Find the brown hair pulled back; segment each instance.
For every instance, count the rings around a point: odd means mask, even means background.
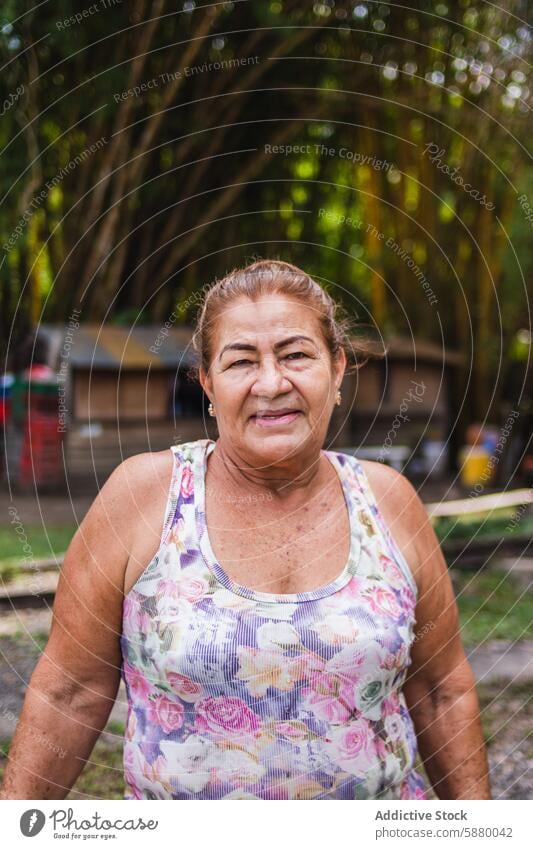
[[[211,365],[213,341],[217,320],[232,301],[243,296],[254,300],[263,295],[280,294],[294,298],[313,310],[318,317],[324,340],[332,358],[336,357],[340,349],[344,348],[349,364],[358,352],[369,353],[363,344],[355,343],[352,337],[352,321],[349,317],[337,318],[340,307],[321,285],[300,268],[288,262],[268,259],[255,261],[243,268],[234,269],[222,278],[216,281],[208,288],[201,304],[192,343],[199,357],[199,364],[193,371],[197,378],[200,364],[207,374]]]

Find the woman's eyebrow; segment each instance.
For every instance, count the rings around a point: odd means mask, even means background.
[[[297,341],[308,341],[315,344],[313,339],[307,336],[299,334],[288,338],[278,342],[273,346],[276,351],[284,347]],[[224,352],[228,350],[239,350],[256,351],[257,347],[249,343],[239,342],[235,342],[225,346],[220,353],[218,359],[220,360]]]

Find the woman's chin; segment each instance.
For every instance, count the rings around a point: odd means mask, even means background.
[[[264,463],[283,459],[290,455],[301,451],[308,439],[309,433],[308,428],[299,428],[297,433],[279,429],[254,427],[253,434],[249,430],[246,436],[246,441],[253,453],[259,455]]]

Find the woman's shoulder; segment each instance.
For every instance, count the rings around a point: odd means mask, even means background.
[[[120,498],[125,503],[136,502],[139,506],[148,499],[155,497],[161,492],[168,492],[176,464],[179,463],[180,446],[173,445],[164,450],[143,452],[129,456],[116,466],[105,484],[111,496]]]
[[[422,533],[429,520],[424,505],[412,483],[401,473],[386,464],[368,460],[356,460],[366,477],[367,485],[378,509],[391,534],[411,568],[414,577],[418,584],[419,572],[423,559],[421,552]]]
[[[363,459],[355,457],[356,463],[362,467],[374,492],[379,494],[380,499],[388,494],[389,497],[409,494],[418,497],[416,491],[411,483],[404,475],[385,463]]]
[[[148,499],[158,498],[167,494],[172,482],[173,474],[180,464],[192,459],[196,451],[200,450],[207,440],[201,439],[171,444],[168,448],[158,451],[143,452],[129,456],[117,465],[105,484],[109,493],[114,497],[118,497],[128,503],[133,502],[141,504]]]

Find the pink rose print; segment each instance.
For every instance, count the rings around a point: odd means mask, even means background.
[[[383,572],[389,583],[395,587],[401,587],[405,580],[401,571],[397,563],[385,554],[381,554],[379,559]]]
[[[150,618],[148,614],[141,611],[140,605],[136,602],[132,596],[125,596],[123,606],[123,627],[124,631],[133,632],[144,632],[149,629],[150,622]]]
[[[255,734],[261,726],[261,718],[255,713],[238,697],[222,697],[208,697],[196,702],[196,709],[195,726],[200,733],[207,732],[220,738],[224,739]]]
[[[409,585],[404,582],[403,586],[400,589],[401,603],[410,611],[415,609],[416,605],[416,598]]]
[[[149,702],[148,715],[150,722],[161,727],[165,733],[170,733],[181,727],[183,723],[184,713],[184,709],[182,705],[169,699],[165,696],[158,696]]]
[[[204,578],[195,578],[181,577],[179,583],[179,594],[181,598],[185,598],[187,601],[196,602],[205,596],[209,589],[209,584]]]
[[[364,753],[371,747],[371,733],[367,722],[360,719],[341,732],[337,737],[337,742],[339,754],[344,758],[355,758]]]
[[[364,596],[368,599],[371,608],[375,613],[388,616],[397,619],[401,617],[402,612],[394,594],[383,587],[378,586],[374,586],[364,591]]]
[[[361,651],[349,646],[340,650],[327,661],[323,672],[317,672],[309,679],[312,689],[306,689],[306,706],[314,713],[317,718],[332,722],[346,721],[350,716],[355,716],[355,701],[356,687],[361,675],[361,668],[365,660],[365,654]]]
[[[373,735],[368,722],[362,718],[354,721],[347,727],[334,728],[330,734],[331,740],[331,756],[341,767],[351,774],[363,776],[375,765],[376,753],[372,740]]]
[[[402,800],[407,799],[409,800],[414,799],[425,800],[427,799],[426,795],[422,789],[417,786],[413,793],[409,787],[409,783],[407,780],[402,783],[401,788],[401,795],[400,797]]]
[[[189,465],[186,465],[183,470],[182,474],[181,485],[181,493],[184,498],[188,498],[192,494],[194,487],[194,481],[192,469]]]
[[[355,575],[353,575],[348,583],[337,593],[326,599],[326,606],[339,607],[341,603],[344,603],[346,599],[355,599],[359,598],[362,589],[366,582],[365,580]]]
[[[144,676],[140,670],[132,667],[126,662],[124,662],[124,675],[130,692],[137,702],[142,703],[147,699],[152,689],[151,685]]]
[[[167,672],[166,677],[172,689],[183,701],[190,702],[196,702],[203,694],[203,688],[198,684],[186,676],[180,674],[175,672]]]
[[[178,585],[176,581],[172,580],[161,580],[158,584],[157,590],[159,594],[163,597],[168,597],[177,598],[179,593],[178,592]]]
[[[296,720],[279,721],[275,725],[276,732],[282,736],[290,740],[301,740],[306,739],[309,735],[309,730],[303,722]]]
[[[306,708],[312,711],[317,718],[331,722],[342,722],[347,720],[353,713],[355,707],[353,686],[347,686],[335,675],[326,673],[313,680],[313,689],[308,688],[304,689],[305,703]]]
[[[399,699],[397,693],[393,693],[382,700],[382,717],[384,718],[388,716],[391,716],[399,712],[400,706]]]

